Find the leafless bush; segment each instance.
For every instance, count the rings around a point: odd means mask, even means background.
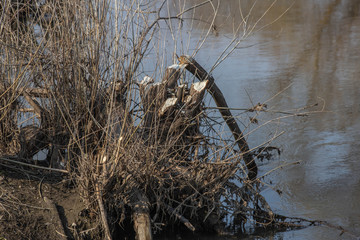
[[[41,149],[48,149],[47,159],[52,167],[65,168],[75,180],[89,208],[98,213],[97,218],[102,224],[105,238],[111,238],[111,233],[123,220],[132,218],[126,209],[130,207],[135,215],[140,206],[151,218],[151,225],[156,231],[173,222],[181,222],[191,230],[200,229],[224,231],[224,217],[231,216],[245,224],[246,219],[268,224],[276,222],[274,215],[254,183],[246,178],[246,165],[242,162],[243,156],[252,152],[235,150],[237,139],[221,134],[215,120],[210,118],[203,102],[205,88],[195,95],[192,77],[184,78],[184,65],[173,66],[166,70],[160,56],[166,53],[157,48],[155,36],[162,24],[174,25],[170,20],[175,20],[181,26],[184,14],[204,4],[210,4],[216,14],[218,6],[211,1],[206,1],[172,15],[163,10],[165,3],[134,1],[82,1],[78,0],[50,1],[8,1],[1,2],[0,54],[1,58],[1,106],[0,141],[3,153],[20,132],[20,158],[30,159]],[[215,68],[225,59],[254,28],[244,28],[242,38],[234,37],[216,63]],[[152,76],[159,84],[152,84],[150,76],[140,81],[144,77],[142,66],[145,57],[153,57],[155,67]],[[178,85],[179,77],[183,78],[184,85]],[[34,114],[24,114],[31,107]],[[27,139],[36,139],[31,145]]]

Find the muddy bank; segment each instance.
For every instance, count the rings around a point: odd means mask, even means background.
[[[70,185],[74,185],[59,174],[41,173],[24,169],[14,169],[8,167],[0,166],[0,178],[1,200],[0,198],[1,212],[0,237],[7,239],[67,239],[62,236],[62,225],[72,227],[79,230],[78,233],[81,234],[81,230],[89,229],[91,225],[90,220],[82,221],[81,212],[85,207],[83,202],[76,189]],[[51,207],[46,201],[46,198],[50,199],[55,203],[57,213],[56,215]],[[59,226],[58,216],[62,220]],[[69,234],[67,227],[66,234]]]

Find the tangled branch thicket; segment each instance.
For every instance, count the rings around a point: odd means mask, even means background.
[[[145,58],[169,54],[157,47],[156,35],[163,23],[171,25],[170,20],[178,21],[180,28],[184,21],[182,15],[197,7],[186,9],[172,16],[163,9],[166,1],[158,3],[137,0],[129,1],[83,1],[77,0],[51,1],[23,1],[5,0],[0,3],[0,54],[1,58],[0,81],[1,96],[0,149],[1,155],[16,156],[18,161],[29,162],[41,150],[47,149],[47,158],[41,163],[54,168],[61,169],[74,179],[81,195],[102,226],[101,235],[109,239],[119,225],[132,218],[135,223],[135,229],[140,228],[137,218],[146,216],[153,230],[159,230],[179,221],[191,230],[225,231],[225,217],[237,220],[238,228],[243,227],[248,221],[258,224],[270,225],[279,223],[265,200],[259,193],[258,182],[247,179],[248,164],[243,163],[243,158],[251,153],[242,149],[236,150],[235,143],[240,140],[222,134],[215,122],[210,119],[203,103],[204,93],[210,84],[207,78],[193,84],[193,78],[184,74],[189,63],[180,62],[167,68],[164,74],[160,57],[151,60],[157,65],[151,77],[144,77],[142,66]],[[234,39],[229,45],[231,49],[236,49],[239,40]],[[211,4],[216,14],[216,7],[211,0],[202,4]],[[224,53],[217,63],[221,62],[228,54]],[[244,38],[249,33],[244,29]],[[155,81],[162,75],[162,81]],[[179,77],[183,83],[178,85]],[[184,57],[191,61],[192,57]]]

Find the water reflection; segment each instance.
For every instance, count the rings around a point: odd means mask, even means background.
[[[286,130],[286,135],[277,141],[284,151],[281,160],[262,166],[263,173],[281,164],[300,160],[301,164],[278,172],[270,177],[284,194],[280,197],[268,190],[264,191],[273,207],[282,213],[288,215],[327,220],[334,224],[338,224],[360,235],[360,206],[358,202],[360,198],[360,161],[360,89],[358,85],[360,74],[359,62],[360,58],[360,2],[349,0],[321,0],[295,1],[279,0],[269,9],[273,1],[213,1],[213,6],[206,4],[189,13],[187,17],[195,17],[200,20],[184,26],[185,30],[191,30],[191,42],[181,51],[190,51],[196,47],[195,43],[210,29],[210,35],[196,58],[209,69],[235,34],[240,35],[256,24],[252,35],[247,37],[235,52],[212,73],[227,96],[230,107],[247,107],[253,103],[262,102],[272,98],[267,104],[274,109],[291,110],[317,102],[325,104],[326,113],[315,114],[306,118],[293,118],[282,121],[281,128]],[[280,234],[279,238],[290,239],[339,239],[339,232],[329,228],[309,228],[304,230]],[[173,1],[170,9],[175,12],[203,2],[199,0],[186,1]],[[263,135],[259,134],[250,135],[249,140],[255,145]],[[274,98],[271,97],[287,88],[289,89]],[[267,14],[258,22],[257,21],[268,8]],[[213,18],[213,12],[217,11],[217,18]],[[348,239],[345,233],[341,238]],[[267,128],[269,133],[275,129]],[[244,89],[250,94],[250,100]]]

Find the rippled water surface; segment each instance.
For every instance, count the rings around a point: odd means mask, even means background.
[[[284,1],[277,1],[262,19],[258,22],[251,35],[245,38],[234,52],[212,72],[226,96],[230,106],[235,108],[249,108],[253,104],[266,102],[270,110],[279,110],[288,112],[318,103],[319,105],[305,110],[318,111],[324,108],[324,112],[311,114],[307,117],[297,117],[285,118],[273,125],[267,125],[258,133],[250,134],[249,142],[253,147],[264,141],[264,137],[271,138],[276,132],[285,131],[283,135],[274,141],[273,145],[278,146],[284,151],[278,160],[260,164],[261,175],[276,167],[298,161],[301,164],[288,166],[269,175],[265,180],[284,193],[280,196],[270,188],[263,190],[264,194],[275,211],[286,215],[314,219],[325,220],[333,224],[342,226],[360,237],[360,72],[360,0],[304,0]],[[231,39],[237,24],[241,19],[240,9],[246,13],[253,6],[252,12],[248,20],[250,28],[274,1],[256,1],[239,1],[221,0],[221,5],[209,36],[195,58],[207,68],[211,67]],[[275,239],[353,239],[350,235],[344,234],[339,237],[340,231],[325,227],[313,227],[300,230],[277,234]],[[188,50],[195,49],[197,42],[208,28],[211,14],[213,10],[210,5],[198,8],[194,16],[205,21],[203,23],[183,26],[192,34]],[[260,124],[273,117],[282,115],[261,114],[258,118]],[[188,0],[184,6],[191,6],[202,1]]]

